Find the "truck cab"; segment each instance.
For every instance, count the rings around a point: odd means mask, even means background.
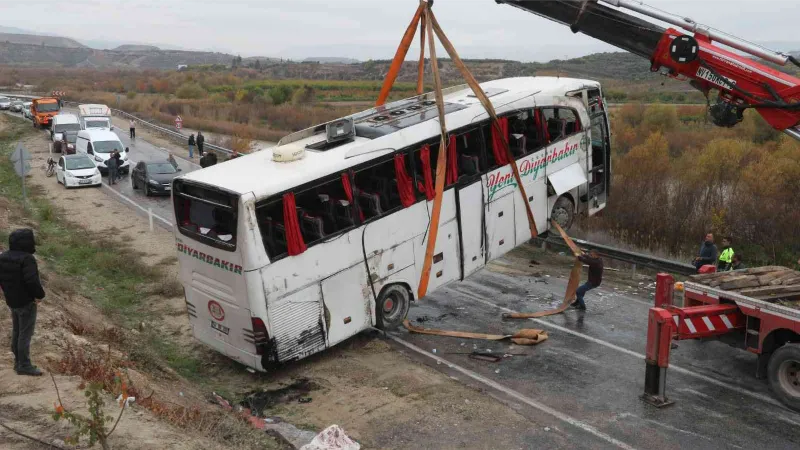
[[[33,126],[36,128],[50,127],[52,122],[52,118],[60,112],[60,103],[58,99],[53,97],[45,97],[32,100],[31,111],[33,122]]]
[[[102,104],[82,104],[78,106],[81,127],[85,130],[113,130],[113,128],[110,108],[106,105]]]

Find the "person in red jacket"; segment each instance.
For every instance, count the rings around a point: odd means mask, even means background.
[[[12,331],[11,348],[15,358],[14,370],[18,375],[41,376],[42,372],[32,364],[30,357],[30,345],[34,331],[38,302],[46,296],[41,283],[37,263],[33,255],[35,251],[35,242],[33,230],[29,229],[17,229],[9,235],[9,250],[0,254],[0,284],[7,304],[11,311],[12,319]]]
[[[587,282],[580,286],[576,292],[576,300],[570,305],[574,308],[580,310],[586,310],[586,306],[584,302],[584,297],[587,292],[600,286],[602,282],[602,277],[604,268],[602,259],[599,254],[595,249],[592,249],[588,255],[584,254],[578,257],[578,259],[589,266],[588,271],[588,278]]]

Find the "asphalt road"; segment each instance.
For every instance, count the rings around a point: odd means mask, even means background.
[[[682,341],[672,353],[667,378],[667,395],[675,404],[661,410],[643,402],[637,397],[643,392],[645,367],[644,352],[651,289],[634,283],[633,288],[604,286],[587,294],[588,311],[584,312],[569,310],[565,313],[536,320],[501,321],[502,312],[546,310],[560,303],[566,288],[566,278],[508,275],[483,269],[463,282],[449,285],[430,294],[412,308],[408,317],[413,323],[431,328],[504,334],[522,328],[540,328],[549,332],[549,339],[536,347],[510,346],[504,343],[411,334],[402,329],[395,335],[442,359],[444,363],[429,362],[432,366],[449,374],[448,361],[515,391],[511,394],[498,394],[508,403],[533,420],[551,419],[550,431],[560,437],[551,439],[541,448],[638,448],[657,449],[690,448],[716,449],[737,448],[781,449],[800,448],[800,415],[780,405],[771,394],[765,381],[755,379],[756,356],[716,341]],[[525,356],[511,356],[498,363],[471,360],[466,353],[474,350],[489,351],[495,354],[521,353]],[[526,404],[524,399],[532,399],[539,404]],[[463,372],[456,377],[466,378]]]

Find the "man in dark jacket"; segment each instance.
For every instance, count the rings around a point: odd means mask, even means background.
[[[13,326],[11,346],[15,359],[15,370],[18,375],[39,376],[43,373],[30,362],[30,345],[36,321],[37,303],[46,296],[40,281],[37,264],[33,255],[35,251],[35,243],[33,231],[29,229],[19,229],[12,232],[9,238],[9,250],[0,254],[0,284],[8,306],[11,310]]]
[[[714,237],[712,233],[708,233],[705,238],[705,241],[701,245],[699,253],[699,256],[694,259],[694,265],[698,272],[703,265],[716,265],[718,254],[717,246],[714,243]]]
[[[204,154],[204,141],[205,139],[201,132],[198,131],[198,134],[196,139],[196,143],[199,155],[202,157]]]
[[[592,249],[587,256],[585,254],[578,257],[578,259],[589,266],[588,271],[588,278],[587,282],[580,286],[576,292],[576,301],[571,304],[571,306],[579,310],[586,310],[586,306],[584,302],[584,297],[587,292],[595,288],[599,287],[602,281],[602,277],[604,268],[602,259],[597,251]]]

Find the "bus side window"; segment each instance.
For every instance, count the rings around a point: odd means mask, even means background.
[[[287,255],[288,251],[283,213],[283,199],[279,197],[278,199],[256,208],[256,215],[262,238],[267,254],[272,262]]]
[[[482,140],[481,130],[476,128],[460,134],[456,135],[456,152],[458,160],[458,168],[459,178],[470,177],[477,175],[483,172],[483,165],[481,160]]]
[[[402,205],[396,179],[394,163],[394,158],[381,163],[356,171],[354,178],[354,194],[359,207],[364,216],[364,220],[379,216]]]
[[[426,186],[426,181],[425,164],[423,163],[422,152],[424,146],[416,149],[412,152],[413,166],[415,177],[415,190],[418,199],[421,196],[426,196],[426,189],[430,189],[431,192],[435,192],[435,185],[436,169],[438,160],[440,143],[437,139],[437,143],[428,144],[429,175],[430,187]]]
[[[566,108],[543,108],[542,112],[547,128],[550,143],[553,143],[578,132],[581,128],[580,122],[576,114],[572,109]]]
[[[343,185],[341,177],[337,176],[336,178],[299,193],[295,194],[299,225],[305,242],[310,245],[330,235],[354,226],[353,216]]]

